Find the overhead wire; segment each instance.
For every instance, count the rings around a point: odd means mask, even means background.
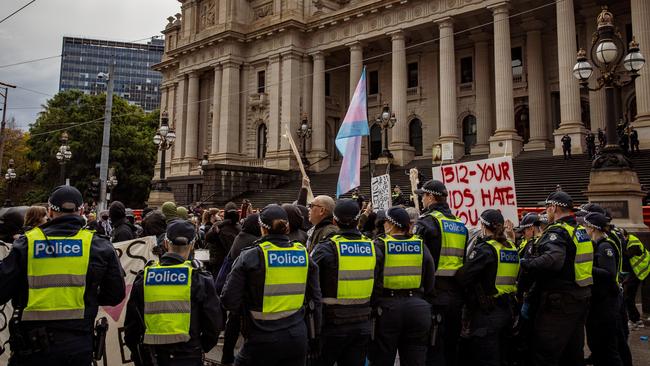
[[[7,20],[30,5],[36,1],[37,0],[31,0],[30,2],[22,6],[22,7],[15,11],[10,14],[1,20],[0,19],[0,24]]]

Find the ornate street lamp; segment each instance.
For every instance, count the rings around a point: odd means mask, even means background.
[[[208,152],[209,151],[205,150],[201,161],[199,162],[199,166],[198,168],[201,175],[204,173],[204,169],[209,163],[208,156]]]
[[[7,188],[6,199],[4,205],[6,207],[10,207],[12,206],[11,197],[11,193],[12,183],[17,177],[17,175],[14,168],[14,160],[10,159],[8,163],[8,168],[5,175],[5,179],[7,182]]]
[[[384,136],[384,147],[382,152],[380,156],[390,159],[394,158],[388,147],[388,139],[389,129],[393,128],[396,122],[396,118],[394,113],[392,113],[388,104],[384,104],[384,106],[381,114],[377,117],[376,121],[382,129]]]
[[[573,74],[582,87],[590,91],[597,91],[604,88],[606,96],[606,123],[607,145],[599,156],[593,163],[593,170],[619,168],[630,168],[630,162],[624,155],[618,143],[617,124],[617,118],[615,112],[615,88],[621,88],[633,82],[639,76],[638,71],[645,65],[645,59],[639,51],[639,45],[634,39],[630,42],[627,54],[624,53],[625,46],[620,34],[614,25],[613,15],[605,6],[597,19],[597,30],[594,34],[590,55],[591,60],[602,75],[597,79],[598,85],[594,88],[589,87],[589,80],[593,73],[593,67],[587,57],[587,53],[584,49],[580,49],[577,56],[577,62],[573,69]],[[619,69],[622,64],[624,70]]]
[[[107,194],[106,199],[107,203],[110,202],[111,198],[112,189],[116,187],[118,183],[118,181],[115,175],[114,168],[110,168],[109,172],[109,176],[106,183],[107,189]]]
[[[166,151],[170,149],[173,145],[176,137],[174,129],[169,127],[169,120],[167,111],[166,110],[161,113],[161,124],[156,134],[153,138],[153,142],[161,152],[161,158],[160,179],[156,188],[157,190],[166,191],[170,189],[166,186],[165,174],[165,165]]]
[[[55,156],[58,161],[60,165],[60,178],[61,184],[65,184],[66,167],[66,163],[71,159],[72,155],[70,148],[68,145],[69,138],[68,133],[64,131],[60,138],[61,145]]]
[[[297,136],[301,139],[302,143],[302,161],[304,166],[307,167],[309,166],[309,162],[306,156],[306,143],[308,139],[310,139],[313,130],[309,127],[307,115],[303,113],[301,121],[301,124],[297,131]]]

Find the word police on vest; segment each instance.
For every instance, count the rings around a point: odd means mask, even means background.
[[[591,240],[586,231],[587,230],[581,229],[577,229],[575,232],[576,237],[580,243],[587,242]]]
[[[34,246],[34,258],[45,258],[68,257],[79,257],[83,255],[82,240],[77,240],[68,239],[64,240],[36,240]]]
[[[298,267],[305,266],[307,262],[306,255],[304,251],[268,251],[268,258],[269,266],[274,267]]]
[[[190,268],[150,268],[147,272],[146,281],[146,285],[183,285],[187,284],[189,277],[188,273]]]
[[[442,220],[442,223],[443,231],[448,233],[465,235],[467,230],[465,226],[461,223],[447,220]]]
[[[519,263],[519,257],[517,251],[513,250],[501,250],[500,253],[500,262],[503,263]]]
[[[388,254],[421,254],[421,246],[420,242],[416,241],[412,241],[408,242],[388,242]]]
[[[340,252],[342,256],[372,256],[372,244],[365,242],[340,242]]]

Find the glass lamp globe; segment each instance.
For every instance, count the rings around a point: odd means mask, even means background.
[[[160,134],[156,134],[153,138],[153,140],[154,144],[159,145],[161,144],[162,140],[162,138]]]
[[[167,141],[169,144],[173,144],[175,140],[176,136],[174,131],[172,130],[168,132],[168,133],[165,137]]]
[[[161,125],[159,129],[159,132],[161,136],[165,137],[169,131],[169,126],[165,125]]]
[[[10,179],[10,174],[8,173],[5,174],[5,179],[8,180]]]
[[[17,175],[16,174],[15,172],[11,172],[10,174],[9,172],[10,179],[15,179]]]
[[[610,41],[604,41],[597,45],[596,53],[596,57],[601,63],[608,64],[616,60],[618,53],[617,45]]]
[[[72,155],[71,151],[70,150],[66,150],[64,154],[63,155],[66,160],[70,160]]]
[[[586,61],[580,61],[575,64],[575,65],[573,69],[573,76],[577,79],[581,81],[583,81],[589,79],[593,72],[593,69],[590,63]]]
[[[645,63],[645,59],[643,55],[638,51],[632,51],[627,54],[623,62],[623,64],[626,70],[632,72],[637,72],[644,67]]]
[[[63,159],[63,155],[60,151],[56,153],[56,159],[60,161],[61,160]]]

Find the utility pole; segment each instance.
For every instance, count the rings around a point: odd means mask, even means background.
[[[114,59],[112,59],[109,65],[107,79],[108,79],[105,108],[104,121],[103,137],[100,164],[100,198],[98,206],[98,212],[104,211],[107,207],[107,203],[106,198],[107,190],[108,168],[110,148],[110,137],[112,109],[112,100],[115,74],[114,76]]]
[[[8,89],[15,88],[17,86],[1,82],[0,83],[0,94],[3,98],[2,119],[0,126],[0,171],[1,173],[3,156],[5,141],[6,114],[7,105]],[[2,91],[4,88],[4,94]]]

